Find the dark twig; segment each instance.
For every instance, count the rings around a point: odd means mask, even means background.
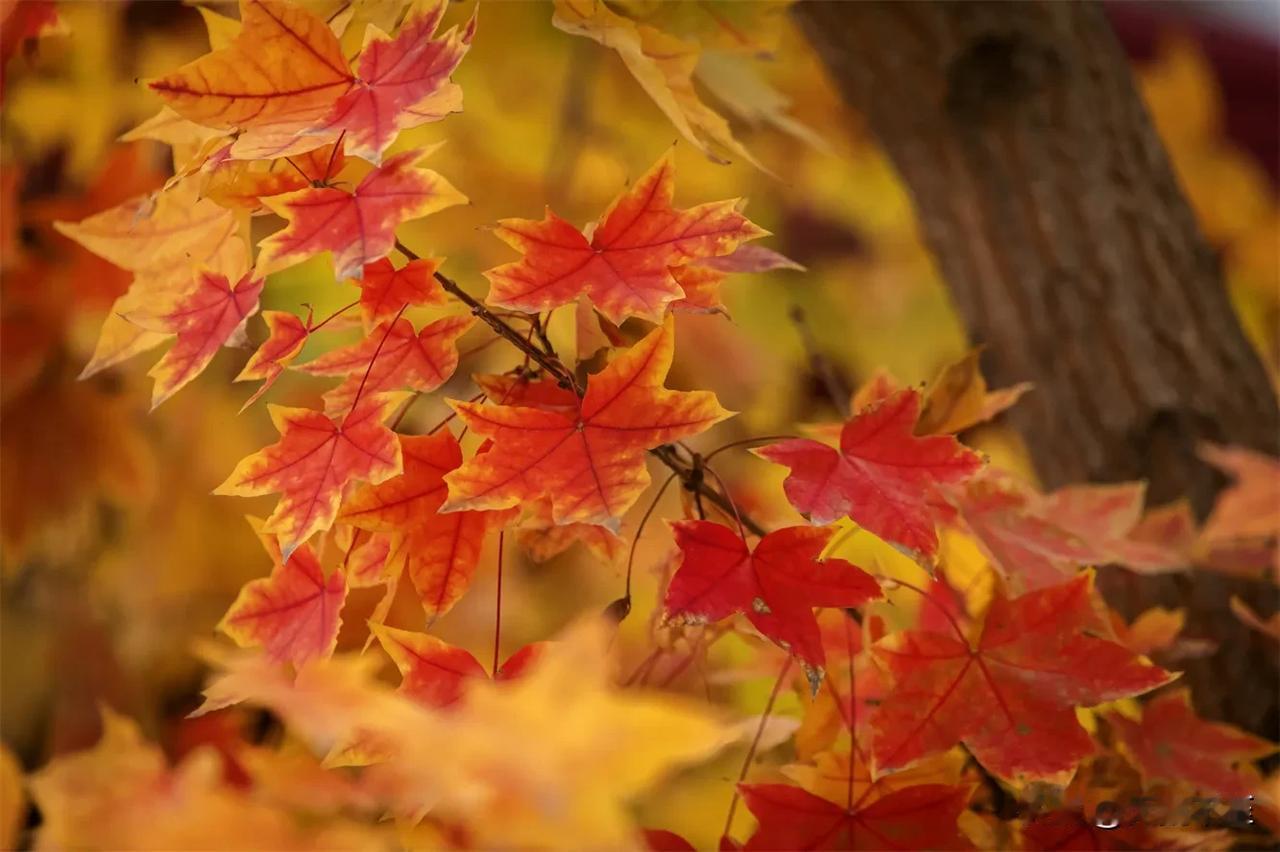
[[[580,397],[584,395],[583,389],[578,386],[573,376],[552,352],[545,351],[532,341],[532,335],[528,338],[521,335],[504,320],[464,290],[455,282],[437,270],[434,276],[445,290],[469,307],[472,313],[486,323],[496,333],[520,351],[565,387],[571,389]],[[745,513],[738,512],[730,498],[704,481],[701,472],[693,462],[682,459],[674,446],[664,445],[648,451],[677,475],[685,487],[699,494],[730,517],[739,516],[743,527],[759,537],[766,535],[765,528]],[[411,260],[419,259],[419,255],[397,240],[396,247],[403,255]],[[542,325],[540,321],[534,325],[534,332]]]

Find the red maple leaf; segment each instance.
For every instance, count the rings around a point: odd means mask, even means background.
[[[275,536],[261,533],[261,522],[254,522],[261,541],[272,558],[274,566],[270,576],[252,581],[245,585],[219,624],[219,628],[240,645],[246,647],[261,646],[272,659],[300,666],[310,659],[328,657],[333,653],[341,623],[340,614],[348,591],[342,571],[334,571],[326,578],[318,558],[310,546],[302,546],[285,562]]]
[[[227,480],[214,491],[219,494],[249,496],[279,492],[280,500],[262,528],[279,536],[285,560],[314,533],[330,528],[337,513],[342,492],[349,483],[357,481],[381,482],[399,473],[402,466],[400,447],[395,435],[382,421],[403,401],[403,394],[366,395],[343,419],[333,419],[310,409],[269,406],[270,415],[281,436],[279,441],[241,460]]]
[[[1065,781],[1080,759],[1095,752],[1095,745],[1077,721],[1073,708],[1142,693],[1170,681],[1173,675],[1144,661],[1123,646],[1099,637],[1107,631],[1093,607],[1093,574],[1086,571],[1065,583],[1030,592],[1012,600],[997,592],[976,637],[968,639],[953,620],[949,634],[918,630],[889,634],[873,646],[873,652],[893,682],[871,722],[874,733],[872,747],[877,772],[905,767],[920,758],[964,743],[985,768],[1000,777]]]
[[[204,370],[222,346],[243,329],[245,321],[258,310],[259,300],[265,280],[248,273],[234,284],[222,275],[206,270],[196,274],[192,285],[169,309],[153,316],[129,315],[141,325],[152,330],[177,334],[175,343],[148,372],[155,380],[152,398],[153,409],[165,401]]]
[[[881,596],[879,585],[861,569],[841,559],[819,559],[834,530],[804,526],[790,527],[767,534],[752,551],[738,534],[725,525],[704,521],[684,521],[671,524],[682,557],[668,588],[664,603],[666,618],[687,623],[717,621],[742,612],[759,631],[796,656],[813,672],[810,679],[820,679],[825,660],[820,631],[812,609],[817,606],[852,607]]]
[[[605,525],[616,532],[622,516],[650,481],[644,460],[644,450],[701,432],[730,415],[709,391],[683,392],[667,390],[662,386],[673,356],[674,336],[671,320],[618,356],[609,366],[589,379],[585,397],[570,410],[450,402],[470,428],[494,441],[492,451],[472,459],[445,477],[450,493],[443,512],[467,509],[506,509],[537,498],[549,498],[555,524],[574,522]]]
[[[314,375],[347,377],[344,382],[324,394],[326,412],[332,415],[347,411],[359,394],[406,389],[418,392],[429,392],[439,387],[453,375],[458,363],[457,341],[476,321],[471,316],[451,316],[432,322],[416,333],[410,320],[402,318],[375,328],[368,336],[353,345],[336,349],[299,367],[301,371]]]
[[[283,373],[285,369],[301,351],[309,337],[310,331],[301,318],[289,312],[275,311],[263,311],[262,318],[267,324],[269,336],[249,359],[235,381],[262,380],[262,384],[243,404],[241,411],[247,408],[267,391]]]
[[[505,219],[498,223],[495,235],[524,254],[522,259],[485,272],[491,284],[488,303],[533,313],[573,302],[583,292],[604,316],[616,324],[633,315],[660,322],[667,305],[685,294],[669,270],[697,260],[729,254],[742,242],[767,235],[739,212],[739,200],[715,202],[680,211],[672,206],[675,172],[670,152],[628,190],[615,199],[589,237],[548,209],[543,220]]]
[[[351,153],[376,164],[400,131],[440,118],[461,108],[461,92],[448,79],[468,51],[475,32],[475,16],[461,29],[452,28],[439,39],[431,39],[448,7],[447,0],[436,0],[430,5],[412,10],[393,38],[379,32],[366,42],[356,65],[356,77],[350,89],[340,96],[320,127],[333,132],[343,131],[345,143]]]
[[[918,392],[907,389],[855,415],[842,427],[839,450],[811,439],[792,439],[755,450],[760,456],[792,469],[783,486],[790,503],[814,523],[824,525],[846,516],[874,534],[927,556],[936,553],[938,542],[929,497],[934,485],[961,481],[979,470],[982,459],[949,436],[917,437],[914,432],[922,401]]]
[[[394,551],[405,555],[407,571],[428,616],[433,618],[448,611],[469,587],[481,553],[484,537],[490,529],[509,520],[509,513],[470,511],[439,514],[446,495],[445,476],[462,464],[462,451],[456,439],[446,430],[433,435],[400,437],[403,473],[384,482],[358,490],[344,503],[339,520],[359,528],[392,535]]]
[[[1232,764],[1264,758],[1278,750],[1275,744],[1230,725],[1208,722],[1199,718],[1192,707],[1188,689],[1165,691],[1144,705],[1140,723],[1113,712],[1106,715],[1125,752],[1147,778],[1185,782],[1227,798],[1249,796],[1256,785]]]
[[[263,199],[264,203],[289,222],[286,228],[261,241],[257,268],[266,273],[293,265],[323,251],[332,252],[334,270],[339,279],[360,277],[364,266],[385,256],[395,244],[395,229],[401,224],[468,200],[439,174],[415,166],[434,149],[420,149],[399,153],[368,174],[351,192],[331,186],[314,187]]]
[[[971,788],[940,785],[920,785],[893,792],[862,807],[854,805],[844,807],[790,785],[770,784],[745,784],[739,786],[745,803],[759,821],[759,826],[745,846],[745,850],[868,850],[969,849],[973,846],[960,834],[956,823],[971,795]]]
[[[448,301],[445,292],[433,276],[442,261],[433,258],[413,260],[397,270],[389,259],[383,258],[365,267],[361,283],[360,305],[367,329],[392,319],[407,305],[443,305]]]

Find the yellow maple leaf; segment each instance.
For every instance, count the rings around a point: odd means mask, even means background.
[[[527,674],[517,680],[497,683],[477,678],[468,684],[462,700],[445,711],[423,707],[372,679],[369,659],[337,658],[304,666],[295,679],[260,656],[224,656],[223,669],[210,683],[203,712],[243,700],[269,707],[316,748],[324,749],[357,733],[385,746],[386,761],[365,769],[371,788],[377,790],[390,811],[411,822],[428,813],[463,824],[481,846],[558,846],[570,841],[585,848],[622,848],[636,843],[636,832],[623,806],[677,766],[704,759],[741,736],[742,728],[723,724],[704,709],[667,697],[620,691],[611,685],[607,626],[595,620],[578,623],[544,649]]]
[[[700,100],[693,84],[693,76],[698,64],[700,49],[698,42],[682,39],[613,12],[601,0],[556,0],[552,24],[565,32],[589,38],[617,51],[631,73],[682,135],[700,151],[715,162],[726,162],[717,152],[718,147],[758,167],[764,168],[733,135],[727,120]]]

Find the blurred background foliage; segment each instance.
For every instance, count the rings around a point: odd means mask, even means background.
[[[53,231],[52,221],[79,218],[161,186],[171,166],[163,147],[114,141],[161,105],[138,81],[167,71],[209,49],[205,26],[195,9],[177,3],[63,3],[63,30],[18,53],[5,71],[0,182],[0,514],[3,614],[0,624],[0,734],[27,768],[98,739],[100,701],[134,717],[174,754],[218,733],[182,720],[195,703],[201,673],[191,643],[208,636],[243,582],[266,573],[270,564],[241,515],[266,508],[209,494],[240,457],[275,439],[264,408],[235,414],[251,388],[231,384],[249,351],[224,350],[204,377],[152,414],[147,412],[149,355],[77,383],[106,310],[129,277]],[[661,18],[661,27],[703,42],[699,81],[765,171],[745,162],[715,165],[682,140],[612,51],[552,28],[550,6],[526,2],[484,6],[474,47],[455,78],[465,92],[465,112],[403,135],[396,148],[446,141],[429,163],[470,197],[471,204],[402,228],[408,246],[446,257],[445,272],[479,295],[485,291],[479,272],[513,257],[484,227],[504,216],[539,217],[544,204],[578,224],[595,217],[615,194],[675,144],[679,204],[743,196],[753,219],[776,235],[765,242],[809,268],[732,278],[725,289],[727,315],[680,315],[674,387],[712,388],[740,416],[715,433],[717,443],[835,417],[831,385],[850,390],[882,368],[908,384],[925,381],[967,349],[964,334],[916,228],[909,199],[883,155],[840,100],[799,34],[777,13],[764,28],[725,26],[694,5],[637,3],[627,10]],[[1280,229],[1274,169],[1228,133],[1227,103],[1196,27],[1156,15],[1136,68],[1145,96],[1207,235],[1220,252],[1231,291],[1251,337],[1273,369],[1280,361],[1276,236]],[[516,555],[507,563],[506,650],[547,636],[581,610],[601,609],[620,594],[623,565],[607,566],[576,548],[541,565]],[[731,636],[715,652],[753,672],[730,684],[672,666],[648,677],[679,691],[734,693],[743,712],[759,712],[782,656]],[[355,297],[322,258],[274,276],[263,307],[326,315]],[[623,671],[639,666],[671,538],[655,522],[637,547],[638,609],[624,625]],[[645,806],[675,831],[694,829],[702,792],[719,796],[741,757],[738,751],[666,788]],[[405,431],[429,430],[448,412],[439,397],[470,398],[469,374],[509,369],[513,355],[476,331],[461,344],[471,354],[443,393],[414,405]],[[432,631],[481,655],[492,637],[492,553],[470,593]],[[786,521],[791,510],[776,497],[781,470],[736,453],[720,470],[764,522]],[[966,438],[1007,465],[1027,472],[1015,438],[996,424]],[[378,591],[353,590],[340,649],[358,650]],[[315,405],[324,385],[294,372],[281,380],[269,398],[282,404]],[[855,536],[841,554],[882,566],[901,556]],[[419,604],[398,599],[388,623],[421,630]],[[570,310],[553,329],[563,342],[573,335]],[[669,490],[660,510],[678,516],[681,495]],[[269,217],[255,220],[255,240],[279,224]],[[778,713],[795,715],[798,701],[788,697]],[[631,536],[645,499],[623,531]]]

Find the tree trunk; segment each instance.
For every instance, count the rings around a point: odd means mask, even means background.
[[[1233,314],[1214,253],[1202,237],[1139,96],[1126,60],[1098,6],[1084,3],[802,2],[793,11],[849,104],[861,112],[912,192],[924,234],[974,342],[986,344],[985,368],[997,385],[1029,380],[1037,386],[1009,415],[1026,440],[1045,485],[1146,478],[1153,504],[1187,496],[1203,518],[1223,480],[1196,457],[1196,445],[1205,439],[1276,452],[1280,417],[1268,375]],[[1189,608],[1189,632],[1221,643],[1215,656],[1186,667],[1201,712],[1274,736],[1278,724],[1276,648],[1233,618],[1226,605],[1230,592],[1274,598],[1274,588],[1204,573],[1140,578],[1108,568],[1101,584],[1111,602],[1128,615],[1157,604]]]

